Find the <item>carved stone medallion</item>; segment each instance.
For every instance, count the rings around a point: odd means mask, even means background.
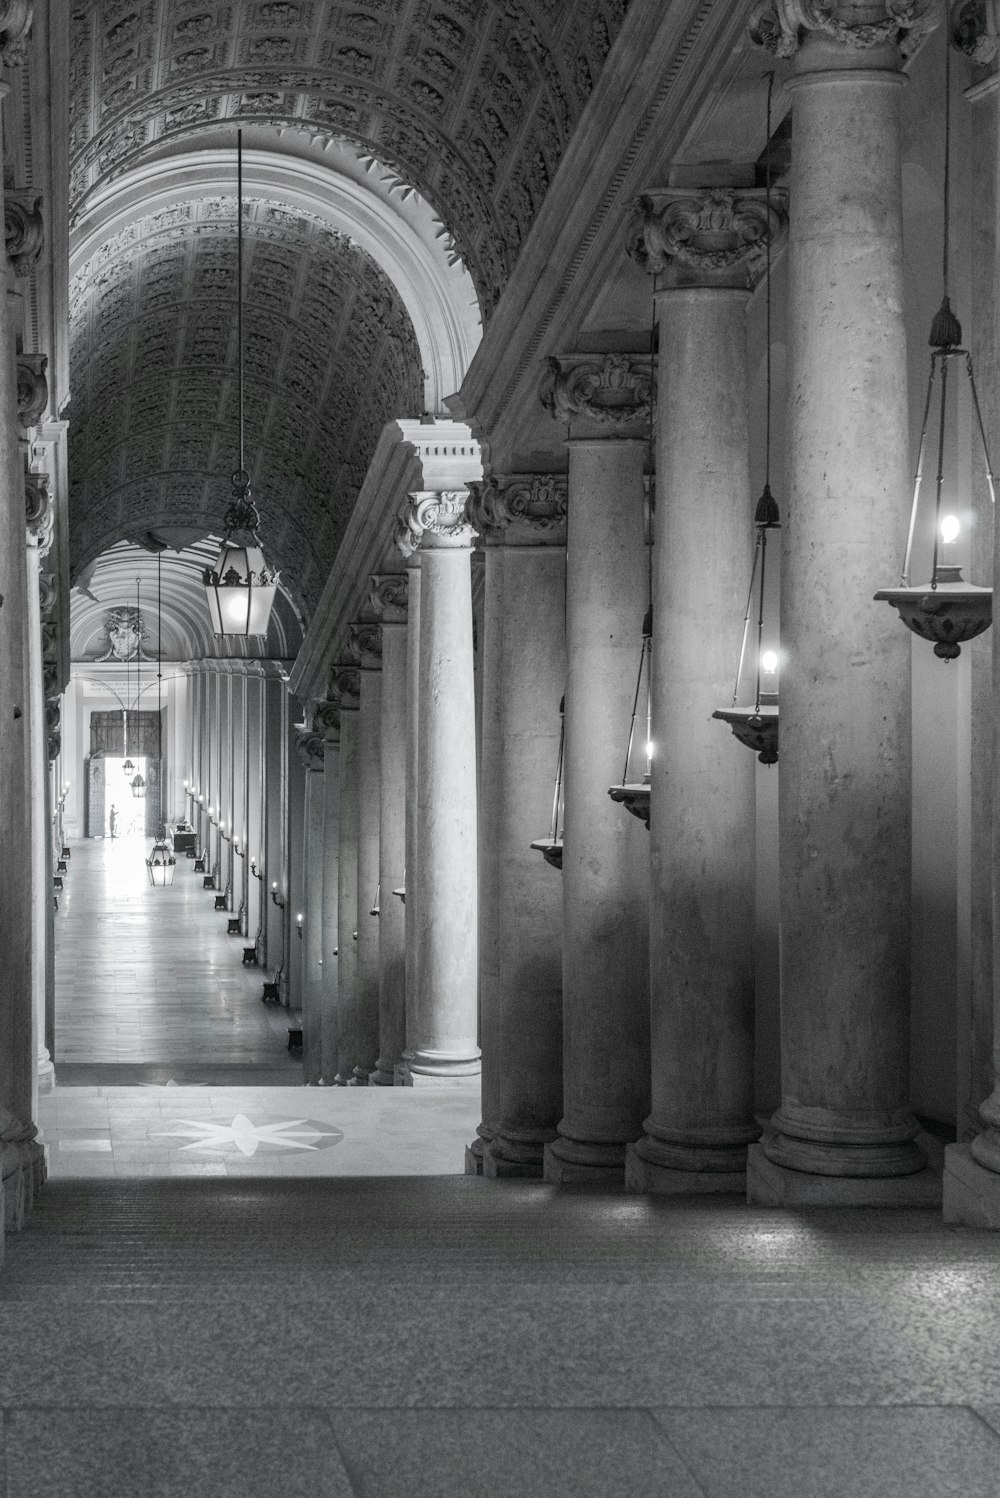
[[[580,418],[599,427],[615,429],[647,421],[654,396],[648,357],[624,352],[590,355],[549,356],[545,361],[545,370],[539,392],[542,405],[555,420],[564,423]]]

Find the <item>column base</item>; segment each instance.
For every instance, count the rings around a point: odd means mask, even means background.
[[[979,1229],[1000,1230],[1000,1176],[977,1162],[973,1156],[969,1144],[949,1144],[944,1152],[943,1199],[943,1218],[945,1222]]]
[[[427,1052],[415,1052],[411,1054],[404,1054],[403,1065],[409,1076],[441,1081],[462,1080],[481,1075],[481,1057],[478,1053],[473,1056],[449,1056],[441,1053]],[[412,1085],[408,1080],[404,1085]]]
[[[928,1166],[915,1173],[897,1176],[838,1176],[806,1172],[779,1165],[765,1154],[763,1145],[757,1144],[749,1146],[746,1178],[747,1204],[756,1206],[779,1207],[939,1207],[942,1197],[941,1173]]]
[[[561,1137],[544,1146],[543,1161],[543,1179],[550,1184],[611,1184],[619,1187],[623,1186],[626,1145],[583,1142]]]
[[[420,1088],[465,1087],[478,1083],[481,1072],[477,1062],[475,1071],[463,1072],[432,1072],[412,1069],[407,1061],[403,1066],[403,1086]]]
[[[483,1140],[477,1139],[465,1148],[464,1171],[465,1176],[482,1176],[484,1172],[483,1167],[483,1157],[485,1148]]]
[[[747,1189],[747,1170],[727,1171],[685,1170],[662,1164],[644,1155],[640,1142],[627,1148],[625,1166],[625,1189],[630,1192],[685,1196],[727,1194],[745,1196]]]
[[[390,1087],[394,1085],[395,1067],[379,1058],[374,1069],[369,1075],[369,1085]]]
[[[54,1090],[56,1085],[55,1067],[47,1051],[39,1059],[37,1069],[37,1087],[40,1094],[48,1093]]]

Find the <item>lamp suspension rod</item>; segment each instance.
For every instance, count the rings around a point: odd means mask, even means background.
[[[766,365],[765,462],[765,488],[769,490],[771,450],[772,364],[771,336],[772,316],[771,281],[771,214],[772,180],[771,145],[772,123],[772,103],[774,71],[769,74],[766,104],[765,196],[767,223],[767,229],[765,237],[765,302],[766,334],[765,343]]]
[[[950,41],[947,26],[944,31],[944,50],[945,54],[944,79],[945,124],[944,133],[942,276],[943,290],[943,306],[948,303],[950,232],[950,122],[951,112],[950,89]],[[931,576],[931,590],[936,592],[939,549],[939,533],[943,478],[948,362],[944,356],[941,361],[941,392],[935,496],[933,550]]]
[[[760,558],[760,578],[759,603],[757,625],[757,640],[755,686],[755,712],[759,713],[760,705],[761,659],[762,638],[763,634],[765,579],[767,532],[765,527],[760,527],[760,546],[759,550]]]
[[[979,401],[974,375],[971,355],[966,353],[966,367],[971,389],[973,404],[983,448],[986,467],[986,475],[991,501],[994,506],[996,501],[994,475],[991,464],[984,424]]]
[[[158,762],[157,773],[160,804],[160,816],[161,828],[165,833],[165,818],[163,812],[163,776],[162,753],[162,595],[161,591],[162,581],[162,553],[158,550],[157,555],[157,690]]]
[[[237,280],[238,286],[237,324],[238,340],[238,395],[239,417],[239,464],[241,472],[245,471],[244,458],[244,365],[243,342],[243,181],[242,158],[242,129],[237,130],[238,212],[237,216],[238,238],[237,248],[238,252]]]
[[[557,773],[554,791],[552,813],[550,829],[550,837],[554,842],[558,837],[558,820],[559,804],[562,786],[565,734],[565,697],[560,703],[560,737],[557,764]]]
[[[732,701],[732,706],[736,708],[749,633],[750,618],[753,594],[762,542],[762,530],[758,526],[751,575],[744,617],[742,637]]]

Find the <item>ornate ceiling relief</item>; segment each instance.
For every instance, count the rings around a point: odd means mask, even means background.
[[[152,214],[105,243],[71,286],[71,550],[79,571],[112,541],[169,526],[219,534],[238,452],[235,199],[222,197]],[[244,328],[247,456],[269,553],[307,614],[315,605],[380,434],[389,418],[421,411],[421,361],[411,322],[392,284],[374,261],[343,235],[268,201],[245,203]]]
[[[432,203],[475,282],[485,316],[496,303],[624,17],[628,0],[345,0],[78,0],[73,13],[71,92],[71,195],[76,213],[85,211],[89,193],[164,145],[236,119],[308,130],[317,137],[348,140],[395,170]]]

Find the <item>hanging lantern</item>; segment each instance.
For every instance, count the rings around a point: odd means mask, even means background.
[[[645,613],[642,628],[642,644],[627,747],[621,783],[609,788],[609,796],[643,821],[648,830],[650,822],[650,767],[653,748],[651,741],[651,686],[652,604]],[[645,715],[644,770],[640,779],[629,778],[632,762],[636,723],[645,677]]]
[[[932,322],[929,340],[932,354],[914,481],[909,527],[899,588],[882,589],[874,595],[876,601],[888,601],[911,631],[934,644],[934,655],[947,662],[960,656],[961,644],[983,633],[992,623],[992,589],[965,582],[954,548],[961,528],[957,515],[942,514],[948,425],[947,394],[949,366],[956,358],[965,365],[991,500],[995,505],[995,488],[971,356],[962,346],[962,329],[949,301],[950,140],[950,45],[945,37],[944,150],[943,300]],[[939,399],[937,418],[938,432],[932,554],[929,584],[910,585],[910,569],[923,475],[923,462],[936,386]]]
[[[162,833],[154,842],[150,855],[145,859],[151,885],[155,887],[169,887],[173,883],[175,868],[175,860],[169,844]]]
[[[563,859],[563,780],[565,733],[565,696],[561,699],[559,708],[560,722],[560,734],[550,827],[548,837],[535,840],[529,845],[532,849],[541,852],[546,863],[561,871]]]
[[[214,568],[206,569],[203,577],[213,630],[216,634],[243,637],[266,635],[278,581],[277,571],[267,568],[257,530],[261,519],[251,496],[251,481],[244,458],[243,263],[242,131],[237,131],[238,214],[237,329],[238,363],[239,467],[232,477],[233,493],[225,518],[225,536]]]
[[[776,649],[764,647],[765,589],[767,544],[769,533],[780,528],[780,514],[766,482],[755,512],[756,545],[744,620],[742,640],[731,706],[713,713],[713,717],[729,724],[734,735],[740,742],[756,752],[761,763],[771,765],[778,762],[779,721],[777,688],[779,657]],[[757,603],[753,705],[739,705],[755,592]]]
[[[147,793],[147,783],[140,773],[137,772],[130,782],[132,796],[137,799],[144,799]]]

